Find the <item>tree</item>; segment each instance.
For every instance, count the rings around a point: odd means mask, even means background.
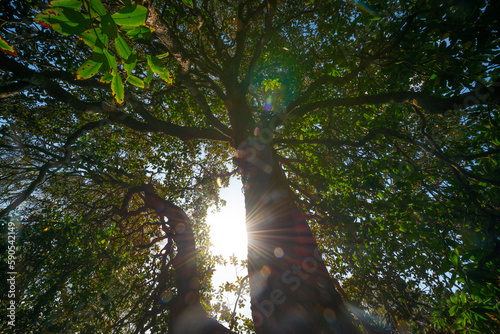
[[[253,325],[256,333],[381,333],[411,328],[424,332],[494,332],[499,330],[499,135],[498,4],[492,1],[386,2],[296,1],[149,1],[144,3],[56,0],[49,4],[13,3],[4,7],[0,67],[3,81],[1,127],[3,215],[6,229],[18,218],[24,227],[19,237],[19,325],[51,331],[217,333],[232,332],[209,316],[211,266],[215,260],[206,249],[203,218],[209,205],[219,204],[216,178],[227,184],[229,175],[238,174],[244,183],[249,243],[248,266]]]

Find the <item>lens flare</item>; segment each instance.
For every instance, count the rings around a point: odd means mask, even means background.
[[[270,95],[265,102],[264,105],[264,111],[271,111],[273,108],[272,102],[272,98]]]
[[[377,15],[377,13],[366,4],[364,2],[360,1],[352,1],[346,0],[347,3],[353,6],[366,13],[376,17]]]
[[[181,234],[184,233],[185,229],[185,225],[182,223],[178,223],[175,228],[175,230],[177,234]]]
[[[326,321],[330,323],[333,323],[335,321],[336,317],[335,313],[332,309],[328,308],[325,308],[323,312],[323,315]]]
[[[271,271],[269,267],[265,265],[261,268],[260,273],[261,274],[263,278],[267,279],[271,273]]]
[[[173,296],[173,294],[168,290],[164,290],[160,295],[160,302],[164,304],[166,304],[170,302]]]

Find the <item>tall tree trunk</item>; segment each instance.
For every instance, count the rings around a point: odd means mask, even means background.
[[[248,238],[248,267],[250,279],[252,317],[255,325],[256,333],[358,333],[351,315],[347,310],[329,275],[309,226],[294,201],[294,197],[288,186],[284,175],[268,145],[263,141],[253,138],[241,146],[238,152],[244,177],[246,213]]]

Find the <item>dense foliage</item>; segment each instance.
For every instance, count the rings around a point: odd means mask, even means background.
[[[463,333],[492,333],[500,331],[500,167],[500,83],[499,79],[500,3],[493,1],[369,1],[369,7],[359,2],[323,1],[134,1],[55,0],[48,4],[42,1],[5,2],[1,3],[0,108],[0,203],[3,234],[15,223],[17,264],[17,327],[34,332],[167,332],[170,300],[177,290],[172,264],[177,248],[168,226],[158,218],[161,210],[147,205],[149,198],[136,188],[151,184],[159,196],[179,206],[190,216],[196,240],[201,302],[215,318],[210,280],[217,258],[210,253],[204,221],[208,207],[220,204],[217,181],[225,185],[238,170],[232,159],[238,146],[252,134],[269,142],[303,213],[308,217],[332,276],[341,283],[353,315],[385,332]],[[8,328],[7,307],[8,238],[2,238],[2,300],[0,329]],[[252,331],[250,319],[241,319],[232,330]],[[230,322],[226,305],[224,319]]]

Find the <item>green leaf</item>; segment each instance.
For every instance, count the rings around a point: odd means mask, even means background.
[[[170,52],[166,52],[166,53],[159,55],[155,56],[159,59],[162,59],[168,57],[169,53]]]
[[[173,84],[173,78],[170,72],[164,67],[162,65],[160,61],[157,57],[148,55],[147,57],[147,61],[149,66],[154,73],[160,76],[163,80],[169,84]]]
[[[454,271],[451,277],[449,284],[450,287],[453,287],[455,284],[457,279],[457,275],[455,271]],[[455,296],[452,296],[452,300],[453,302],[453,297]],[[454,302],[456,303],[456,297]]]
[[[72,34],[76,35],[80,34],[91,24],[91,20],[89,16],[85,15],[78,11],[68,8],[64,8],[58,7],[56,8],[51,8],[47,9],[40,13],[35,17],[35,21],[51,25],[54,30],[62,34]]]
[[[153,73],[152,71],[148,66],[147,71],[147,75],[145,79],[144,78],[145,88],[148,88],[153,78]]]
[[[450,258],[452,263],[456,266],[458,265],[459,260],[459,256],[458,249],[455,249],[452,253]]]
[[[336,77],[340,77],[341,75],[340,71],[336,70],[338,69],[334,69],[328,74],[331,76]]]
[[[147,14],[147,8],[140,5],[135,5],[131,6],[125,7],[114,14],[112,16],[116,24],[126,26],[137,26],[144,25],[146,20]]]
[[[15,50],[4,38],[0,36],[0,50],[10,55],[17,56],[17,52]]]
[[[184,4],[190,8],[193,8],[193,0],[182,0]]]
[[[99,80],[99,82],[104,83],[110,83],[112,81],[113,77],[113,75],[111,73],[107,72],[108,73],[103,74]]]
[[[145,84],[144,81],[137,77],[133,75],[128,75],[127,78],[127,82],[128,82],[133,85],[140,88],[145,88]]]
[[[76,74],[76,78],[79,80],[92,78],[95,74],[97,74],[99,70],[103,64],[102,62],[97,62],[93,60],[90,59],[85,62],[77,69]]]
[[[151,35],[155,30],[153,27],[146,25],[140,25],[142,26],[135,27],[127,32],[126,35],[131,38],[134,39],[146,39],[150,37]]]
[[[49,3],[50,8],[51,7],[60,7],[69,8],[77,10],[81,8],[82,4],[82,1],[78,0],[54,0]]]
[[[160,77],[163,80],[167,83],[169,84],[173,84],[173,78],[172,74],[168,71],[166,72],[157,73]]]
[[[87,0],[90,4],[92,9],[101,17],[106,15],[107,13],[107,12],[101,1],[102,0]]]
[[[466,301],[466,296],[464,291],[461,291],[461,300],[463,304],[465,304],[467,300]]]
[[[120,75],[116,74],[117,75],[114,75],[112,80],[111,85],[112,94],[115,100],[118,104],[122,104],[124,101],[124,86],[122,81]]]
[[[96,28],[94,29],[90,29],[83,32],[80,36],[83,41],[95,52],[99,52],[102,53],[103,49],[107,48],[108,42],[108,36],[102,33],[101,29],[100,28]]]
[[[134,53],[131,53],[128,58],[124,61],[124,70],[130,75],[135,67],[137,62],[137,55],[134,51]]]
[[[118,35],[118,36],[115,40],[115,48],[117,52],[117,53],[122,59],[126,60],[131,56],[132,52],[127,43],[122,37]]]
[[[113,76],[115,76],[117,71],[117,62],[114,56],[109,53],[105,48],[103,51],[103,52],[106,58],[107,62],[109,66],[110,72]]]
[[[112,15],[107,14],[103,16],[102,16],[100,25],[102,29],[102,32],[108,36],[110,38],[117,38],[118,34],[118,30],[116,25],[114,21],[111,16]]]
[[[433,73],[435,74],[432,74],[431,78],[430,76],[430,80],[432,80],[436,78],[437,78],[437,74]]]
[[[68,24],[64,23],[60,22],[62,23],[53,23],[51,26],[53,30],[61,34],[66,35],[77,35],[81,33],[86,27],[87,26],[72,26]]]
[[[40,13],[35,17],[35,21],[42,21],[50,24],[63,22],[75,26],[81,24],[88,24],[92,23],[90,17],[78,11],[68,8],[61,8],[50,8],[45,10]]]
[[[456,312],[458,308],[458,305],[455,305],[451,307],[449,311],[450,316],[453,316]]]

